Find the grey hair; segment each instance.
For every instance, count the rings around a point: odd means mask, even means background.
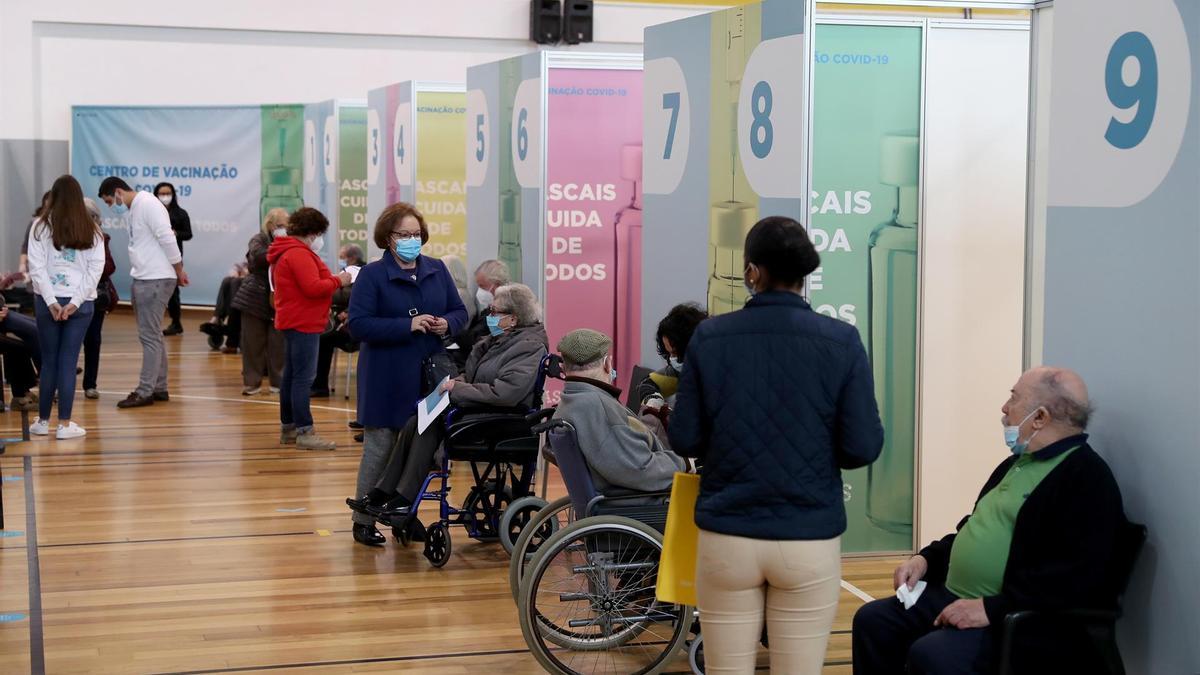
[[[97,227],[102,226],[102,216],[98,206],[90,197],[85,197],[83,201],[86,209]]]
[[[498,286],[503,286],[510,283],[510,274],[508,266],[502,261],[492,259],[483,262],[476,270],[475,275],[481,275],[491,284]]]
[[[1090,401],[1085,399],[1081,400],[1074,395],[1064,383],[1063,371],[1051,370],[1042,377],[1039,383],[1042,404],[1049,412],[1052,419],[1064,421],[1073,427],[1082,430],[1086,430],[1094,411],[1094,407]]]
[[[343,254],[348,258],[360,264],[366,261],[365,260],[363,249],[359,246],[354,244],[347,244],[342,249]]]
[[[451,254],[441,258],[442,262],[446,265],[456,287],[460,291],[466,291],[468,287],[467,270],[466,265],[462,258],[456,255]]]
[[[542,322],[542,309],[533,292],[527,285],[513,283],[499,287],[495,292],[494,305],[504,311],[500,313],[510,314],[516,318],[518,326],[528,326]]]

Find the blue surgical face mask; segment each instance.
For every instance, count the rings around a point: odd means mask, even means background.
[[[338,264],[340,270],[344,270],[347,269],[348,265],[347,261],[343,259],[339,259]]]
[[[506,331],[499,326],[503,315],[491,314],[486,317],[486,323],[490,333],[493,336],[497,336],[501,335]]]
[[[1017,425],[1005,425],[1004,430],[1005,444],[1014,455],[1019,455],[1024,453],[1027,449],[1029,444],[1039,431],[1035,431],[1023,444],[1019,439],[1021,426],[1038,412],[1042,408],[1039,406],[1031,412]]]
[[[128,208],[120,198],[114,196],[114,202],[111,208],[116,215],[121,216],[128,212]]]
[[[420,254],[423,242],[418,238],[406,239],[397,241],[395,245],[395,250],[398,256],[406,262],[413,262]]]
[[[681,372],[683,365],[683,361],[672,356],[668,358],[668,363],[671,368],[677,372]]]

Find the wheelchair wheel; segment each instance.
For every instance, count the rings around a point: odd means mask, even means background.
[[[517,540],[523,530],[537,513],[548,503],[544,500],[534,496],[525,496],[514,501],[505,508],[500,523],[500,542],[507,554],[512,555]]]
[[[424,555],[436,569],[442,567],[450,560],[451,550],[451,541],[449,529],[444,523],[439,521],[433,523],[427,528]]]
[[[503,513],[513,500],[510,487],[505,486],[497,493],[495,481],[488,481],[481,490],[480,486],[472,486],[463,504],[462,510],[474,527],[475,537],[481,541],[490,541],[499,538],[502,531],[500,524]]]
[[[515,602],[519,602],[519,594],[525,571],[539,548],[554,534],[568,525],[573,519],[573,511],[571,499],[565,496],[550,503],[534,514],[521,532],[515,544],[510,561],[509,575],[510,587]]]
[[[704,659],[703,636],[698,634],[690,645],[688,651],[689,665],[694,675],[704,675]]]
[[[661,672],[684,645],[693,621],[693,608],[658,602],[655,593],[662,535],[641,522],[614,516],[597,516],[578,521],[551,537],[541,548],[529,566],[521,589],[518,615],[523,635],[538,663],[551,673],[629,673],[649,675]]]

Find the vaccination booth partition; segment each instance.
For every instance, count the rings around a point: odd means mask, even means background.
[[[589,327],[613,336],[618,383],[624,387],[640,357],[638,346],[642,223],[642,76],[640,55],[583,54],[543,51],[468,69],[465,138],[469,256],[471,268],[492,257],[507,262],[514,280],[531,286],[545,304],[545,322],[551,346],[573,328]],[[546,398],[555,403],[560,390],[551,383]]]
[[[344,244],[361,244],[365,234],[366,210],[365,178],[366,164],[366,106],[362,100],[330,100],[306,105],[304,109],[304,205],[317,208],[331,221],[320,254],[330,268],[336,272],[338,251]]]
[[[436,257],[455,255],[465,258],[467,245],[465,163],[464,138],[466,93],[462,84],[408,81],[371,90],[367,96],[366,173],[366,206],[363,242],[373,261],[382,253],[371,239],[375,222],[385,207],[398,202],[414,203],[425,219],[431,236],[423,253]]]
[[[886,441],[879,461],[864,469],[844,472],[843,494],[849,521],[842,549],[853,553],[908,552],[949,531],[970,509],[987,473],[1000,461],[998,412],[1020,370],[1025,162],[1029,29],[1027,21],[938,20],[914,16],[813,16],[811,3],[768,0],[648,28],[645,41],[645,208],[641,351],[646,366],[660,366],[653,350],[655,325],[675,303],[693,301],[720,315],[745,304],[742,245],[747,231],[762,217],[784,214],[806,224],[823,264],[808,280],[807,295],[815,311],[857,326],[870,356]]]

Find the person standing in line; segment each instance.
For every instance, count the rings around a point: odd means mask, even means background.
[[[36,297],[35,310],[42,355],[42,369],[40,374],[39,417],[30,427],[30,434],[44,436],[49,434],[49,419],[56,393],[58,397],[58,422],[56,438],[62,440],[83,437],[87,432],[72,420],[79,352],[92,318],[98,285],[105,263],[104,237],[85,207],[81,186],[72,176],[64,175],[57,179],[51,189],[50,203],[32,229],[28,244],[29,272]]]
[[[94,312],[83,342],[84,360],[83,386],[86,399],[99,399],[97,386],[103,326],[106,315],[114,309],[119,299],[116,287],[110,278],[116,268],[110,249],[111,236],[101,230],[103,236],[105,263],[97,288],[97,297],[94,303]],[[89,198],[85,198],[83,203],[98,229],[102,228],[102,218],[98,205]]]
[[[311,394],[311,398],[326,398],[330,397],[329,380],[335,349],[351,352],[358,350],[358,342],[350,336],[347,324],[350,299],[353,289],[353,283],[334,292],[332,300],[329,325],[320,337],[319,343],[317,371]],[[339,271],[346,270],[351,267],[361,268],[365,263],[363,250],[358,246],[351,244],[342,247],[339,251]]]
[[[350,285],[351,275],[345,270],[334,276],[316,252],[323,249],[324,238],[329,222],[321,212],[311,207],[301,207],[290,216],[286,236],[275,238],[268,252],[269,274],[275,293],[275,327],[284,334],[286,350],[280,394],[281,445],[296,444],[298,448],[308,450],[335,450],[337,443],[320,438],[315,432],[310,405],[310,394],[317,367],[319,339],[327,325],[332,298],[337,289]]]
[[[747,235],[744,246],[745,282],[751,297],[742,310],[706,320],[697,327],[687,347],[668,435],[675,453],[700,459],[703,468],[694,519],[699,529],[696,571],[697,603],[704,622],[706,673],[752,673],[765,614],[772,672],[815,675],[821,671],[840,592],[840,537],[847,527],[841,471],[866,466],[878,458],[884,442],[870,364],[857,328],[813,311],[802,296],[806,277],[818,268],[820,259],[802,224],[785,217],[768,217],[758,222]]]
[[[168,359],[161,328],[162,316],[171,295],[177,286],[188,286],[188,280],[166,207],[149,193],[132,190],[122,178],[110,176],[101,183],[98,196],[118,215],[125,215],[129,234],[129,254],[132,282],[132,298],[143,355],[138,387],[116,405],[122,409],[152,405],[157,401],[168,401]]]
[[[161,182],[153,188],[155,195],[168,211],[171,229],[175,234],[176,240],[181,256],[183,252],[182,242],[191,240],[193,236],[189,213],[179,205],[175,187],[170,182]],[[167,308],[171,323],[163,332],[163,336],[172,336],[183,333],[180,293],[178,285],[170,298]]]
[[[272,304],[267,253],[273,241],[286,235],[289,214],[284,208],[274,208],[267,213],[261,226],[261,231],[249,240],[246,259],[249,274],[243,279],[234,296],[232,307],[240,312],[240,347],[242,351],[243,396],[253,396],[261,393],[263,377],[267,376],[270,393],[279,393],[282,376],[285,349],[283,336],[274,326],[275,310]]]

